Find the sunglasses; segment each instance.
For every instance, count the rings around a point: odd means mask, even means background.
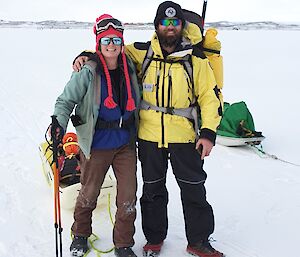
[[[118,20],[113,18],[110,18],[101,20],[95,25],[96,29],[96,33],[97,35],[102,32],[105,31],[111,26],[115,29],[121,31],[119,32],[123,32],[124,28],[122,23]]]
[[[114,45],[118,45],[118,46],[122,44],[122,38],[118,37],[114,37],[110,38],[108,37],[104,37],[100,39],[100,44],[103,45],[108,45],[112,42]]]
[[[160,22],[161,25],[163,26],[167,26],[171,25],[174,26],[179,26],[181,24],[181,20],[179,19],[171,19],[165,18],[167,19],[162,19]]]

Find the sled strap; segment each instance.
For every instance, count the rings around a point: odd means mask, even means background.
[[[258,132],[258,131],[251,130],[245,127],[246,122],[245,120],[241,120],[237,128],[236,132],[239,136],[244,137],[250,138],[255,137],[263,137],[262,132]]]
[[[265,157],[271,158],[275,160],[281,161],[281,162],[292,165],[298,167],[300,167],[300,164],[288,161],[280,158],[275,155],[271,154],[268,153],[264,151],[261,144],[257,145],[253,144],[248,144],[248,145],[256,150],[260,153],[263,155],[261,156],[267,156]]]

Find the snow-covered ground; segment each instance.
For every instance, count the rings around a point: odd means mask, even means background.
[[[39,30],[32,28],[13,29],[4,27],[0,32],[1,43],[0,54],[1,59],[0,70],[0,168],[1,172],[0,189],[0,257],[7,257],[50,257],[55,256],[53,209],[52,195],[41,170],[41,164],[38,152],[38,146],[44,139],[44,133],[49,123],[55,100],[70,77],[72,71],[71,64],[74,57],[84,49],[94,49],[94,36],[91,29],[61,30]],[[207,187],[207,196],[215,211],[216,226],[213,245],[229,257],[274,257],[297,256],[300,226],[300,167],[295,166],[268,158],[261,158],[250,148],[230,148],[218,145],[214,149],[210,157],[206,159],[205,168],[208,174]],[[254,117],[258,131],[262,131],[266,138],[263,144],[264,150],[285,160],[300,164],[299,147],[300,143],[299,84],[299,49],[300,35],[299,31],[266,30],[252,31],[222,31],[218,34],[223,46],[225,79],[224,96],[227,102],[245,101]],[[168,186],[170,195],[169,212],[169,233],[160,257],[189,255],[185,252],[186,243],[179,191],[170,168],[168,179]],[[99,248],[104,249],[111,246],[111,225],[108,220],[107,209],[96,211],[94,218],[94,230],[100,237]],[[70,241],[70,226],[72,222],[72,211],[62,210],[63,234],[63,255],[67,257]],[[149,40],[153,31],[146,30],[130,30],[125,33],[126,42]],[[138,204],[138,213],[134,249],[139,257],[142,253],[141,248],[145,242],[141,229],[140,209]],[[138,198],[141,194],[141,173],[139,167],[138,174],[139,185]],[[87,256],[92,257],[96,254],[92,252]],[[113,252],[102,256],[113,256]]]

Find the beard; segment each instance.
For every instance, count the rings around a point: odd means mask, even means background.
[[[173,35],[166,35],[166,32],[164,31],[158,30],[156,31],[159,39],[160,44],[165,47],[171,47],[175,46],[180,42],[181,34],[182,33],[176,33]]]

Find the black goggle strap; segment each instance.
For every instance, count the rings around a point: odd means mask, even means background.
[[[98,34],[106,30],[111,26],[115,29],[121,31],[119,32],[123,32],[124,28],[121,22],[118,20],[111,18],[107,18],[109,19],[103,19],[96,23],[96,33]]]

